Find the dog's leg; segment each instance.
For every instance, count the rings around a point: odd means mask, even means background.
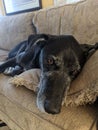
[[[10,67],[15,67],[16,63],[16,58],[15,57],[10,59],[9,59],[2,64],[0,66],[0,73],[4,72],[5,70],[6,69]]]
[[[17,66],[15,66],[15,68],[10,75],[11,76],[13,76],[21,74],[23,71],[24,73],[24,71],[23,67]]]
[[[22,42],[17,45],[11,50],[10,51],[8,55],[8,58],[6,59],[9,59],[14,57],[20,53],[24,51],[25,51],[26,45],[27,45],[27,41],[24,41]]]
[[[12,67],[10,67],[4,71],[4,74],[9,76],[13,76],[18,75],[24,71],[23,67],[16,65],[18,66]]]

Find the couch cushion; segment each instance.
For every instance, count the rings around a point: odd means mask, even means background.
[[[67,130],[87,130],[91,128],[96,126],[92,126],[93,123],[96,117],[97,107],[94,103],[94,105],[89,105],[78,107],[62,107],[62,109],[61,113],[57,115],[53,115],[45,114],[41,113],[37,108],[36,103],[36,97],[33,92],[23,87],[19,87],[17,88],[9,83],[9,81],[10,77],[2,75],[0,75],[0,115],[4,115],[1,113],[3,113],[11,119],[9,120],[5,119],[7,123],[8,122],[11,126],[10,120],[22,127],[22,130],[27,130],[27,126],[31,130],[34,128],[34,130],[38,130],[42,129],[40,128],[41,126],[43,130]],[[0,117],[2,117],[1,119],[4,117],[2,116]],[[95,130],[95,128],[93,129]]]
[[[67,107],[63,106],[62,109],[61,113],[57,115],[51,115],[44,113],[46,114],[41,113],[37,108],[36,103],[36,95],[31,91],[21,86],[22,87],[18,87],[18,88],[11,84],[9,82],[11,78],[10,76],[6,76],[2,74],[0,74],[0,119],[1,119],[7,123],[9,127],[13,129],[26,130],[29,128],[32,130],[32,129],[37,130],[43,129],[44,130],[66,130],[88,130],[92,125],[96,117],[97,108],[96,104],[83,106],[79,107]],[[1,50],[0,53],[3,60],[7,55],[8,52],[6,51]],[[95,130],[95,125],[94,123],[93,129]]]
[[[26,40],[31,33],[35,33],[34,29],[32,25],[32,19],[34,15],[35,14],[31,12],[29,13],[20,14],[12,16],[8,16],[0,17],[0,48],[6,49],[9,50],[12,48],[18,43],[22,41]]]
[[[31,69],[29,70],[28,70],[20,74],[13,77],[9,80],[9,84],[10,83],[16,86],[16,87],[20,87],[23,86],[35,92],[36,94],[38,90],[38,86],[40,79],[41,70],[39,69]]]
[[[55,34],[57,35],[62,34],[71,34],[75,36],[77,40],[81,43],[89,43],[89,44],[93,43],[98,42],[98,7],[98,0],[84,0],[84,1],[74,4],[70,4],[57,7],[50,8],[46,10],[38,11],[34,17],[33,20],[33,22],[36,28],[38,33],[42,33]]]
[[[8,51],[6,50],[4,50],[0,49],[0,62],[2,62],[6,59],[8,55]]]

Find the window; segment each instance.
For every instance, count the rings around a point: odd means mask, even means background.
[[[26,11],[24,12],[37,9],[39,9],[41,6],[40,0],[4,0],[4,4],[6,12],[6,14],[20,13],[21,12]]]

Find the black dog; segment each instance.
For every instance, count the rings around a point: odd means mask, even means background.
[[[8,75],[12,76],[17,75],[21,73],[26,70],[33,68],[40,68],[38,59],[41,50],[48,39],[48,36],[43,34],[42,35],[40,34],[38,35],[30,35],[27,41],[24,41],[15,46],[10,52],[9,51],[8,57],[5,62],[1,65],[0,66],[0,70],[1,74],[2,72]]]
[[[84,44],[80,45],[73,36],[69,35],[65,35],[57,36],[41,34],[36,34],[38,35],[31,35],[28,39],[28,41],[25,41],[19,44],[13,49],[10,52],[6,61],[1,65],[0,66],[0,70],[1,74],[2,72],[12,76],[19,74],[24,71],[33,68],[40,68],[41,70],[41,76],[39,85],[39,89],[37,97],[37,104],[38,108],[42,111],[46,111],[47,113],[56,114],[60,112],[63,99],[66,94],[71,82],[79,73],[83,67],[83,66],[87,60],[98,48],[98,43],[94,45],[90,45]],[[9,67],[14,68],[9,71],[7,71],[7,67],[8,69]]]

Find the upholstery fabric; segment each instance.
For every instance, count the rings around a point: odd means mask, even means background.
[[[35,33],[32,22],[32,19],[34,15],[35,14],[31,12],[31,13],[20,14],[13,16],[8,16],[0,17],[0,48],[4,49],[9,50],[15,46],[16,44],[21,42],[25,40],[27,40],[28,36],[33,33]]]
[[[6,59],[8,55],[8,51],[0,49],[0,62],[2,62]]]
[[[1,74],[0,77],[0,117],[3,121],[7,123],[9,127],[14,129],[17,130],[28,130],[26,129],[33,130],[31,129],[37,130],[41,130],[39,129],[46,130],[86,130],[90,129],[94,121],[95,121],[98,107],[95,105],[89,105],[78,107],[67,107],[63,106],[62,109],[61,113],[57,115],[51,115],[40,112],[37,108],[36,103],[36,97],[34,93],[24,87],[16,87],[8,83],[10,78],[11,77],[5,76]],[[96,126],[94,122],[93,130],[96,130],[95,127]],[[5,81],[7,82],[4,82]]]
[[[98,31],[98,1],[96,0],[86,0],[83,2],[81,2],[77,4],[65,5],[41,10],[34,13],[29,13],[21,14],[13,16],[7,16],[3,18],[0,18],[0,48],[2,48],[6,50],[9,50],[15,45],[21,41],[27,39],[28,35],[35,32],[40,33],[60,34],[71,34],[75,36],[77,40],[81,43],[87,43],[92,44],[96,42],[98,42],[98,35],[97,37]],[[90,130],[88,129],[96,130],[96,120],[98,108],[98,103],[97,103],[90,105],[75,107],[67,107],[63,106],[60,114],[56,115],[43,114],[37,109],[36,102],[36,95],[31,91],[24,87],[16,87],[13,85],[9,83],[10,77],[0,74],[0,119],[7,123],[10,128],[14,130],[70,130]],[[93,70],[97,77],[97,73],[98,69],[96,68],[98,64],[98,62],[94,63],[94,56],[90,62],[92,62],[92,65],[91,70]],[[84,70],[86,74],[87,72],[87,68],[86,70],[84,66]],[[97,56],[98,58],[98,54],[96,51],[95,57]],[[79,86],[81,87],[80,83],[81,83],[79,78]],[[88,75],[92,77],[95,75]],[[87,80],[89,79],[85,79],[83,80]],[[88,81],[89,83],[90,85],[90,81]],[[89,72],[87,73],[90,73],[90,69]],[[33,19],[32,21],[30,20]],[[35,28],[32,27],[34,26]],[[83,71],[82,74],[84,73]]]
[[[98,0],[84,0],[84,1],[73,4],[65,5],[40,11],[36,12],[36,14],[33,19],[33,22],[36,28],[38,34],[39,33],[44,33],[57,35],[62,34],[67,34],[65,35],[71,34],[81,43],[86,43],[93,44],[97,42],[98,42],[98,7]]]
[[[36,93],[37,93],[38,87],[38,86],[40,79],[41,70],[39,69],[32,69],[28,70],[24,72],[19,75],[13,77],[9,80],[9,84],[10,83],[16,86],[16,87],[20,87],[23,86],[31,90]]]

